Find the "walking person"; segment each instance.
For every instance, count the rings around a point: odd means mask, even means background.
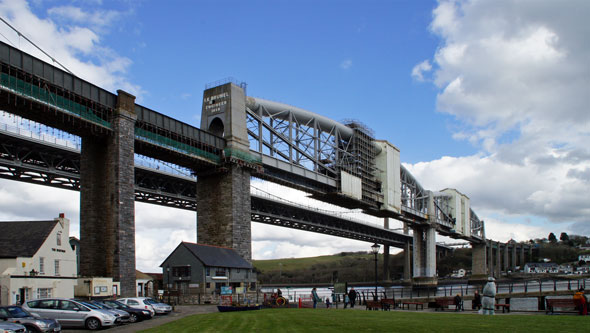
[[[321,302],[321,298],[318,296],[316,288],[314,287],[312,290],[312,294],[313,306],[314,310],[317,306],[317,303],[320,302]]]
[[[344,297],[344,309],[346,309],[349,303],[350,302],[349,297],[347,293],[345,293],[343,299]]]
[[[354,308],[357,296],[357,292],[353,289],[355,288],[351,288],[348,294],[349,299],[351,307],[352,308]]]

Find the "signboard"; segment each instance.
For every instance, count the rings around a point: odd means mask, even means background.
[[[236,294],[244,294],[245,292],[245,288],[243,287],[237,287],[236,290]]]
[[[231,286],[222,286],[221,289],[221,295],[231,295],[233,292],[233,290]]]

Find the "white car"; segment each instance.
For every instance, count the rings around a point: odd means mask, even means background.
[[[127,298],[130,300],[134,300],[145,305],[147,305],[151,306],[155,314],[167,314],[171,312],[173,308],[169,305],[164,303],[160,303],[153,299],[148,297],[136,297],[134,298]],[[132,306],[128,303],[126,303],[120,299],[118,300],[120,301],[130,306]]]
[[[152,317],[156,314],[155,310],[151,304],[144,298],[140,297],[136,297],[132,298],[121,298],[116,300],[118,301],[129,306],[130,307],[149,311]]]

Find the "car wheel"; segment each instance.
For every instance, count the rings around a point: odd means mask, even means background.
[[[37,328],[29,326],[25,326],[25,332],[28,333],[35,333],[40,332]]]
[[[134,323],[138,321],[138,318],[136,314],[135,313],[131,313],[130,316],[129,321],[132,323]]]
[[[86,328],[90,330],[96,330],[100,328],[101,326],[101,325],[100,321],[96,318],[90,318],[86,320]]]

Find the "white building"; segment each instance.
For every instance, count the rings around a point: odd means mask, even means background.
[[[578,260],[579,261],[581,261],[590,262],[590,254],[581,254],[583,255],[579,255]]]
[[[541,262],[543,263],[526,263],[524,267],[524,272],[527,273],[559,273],[559,267],[557,264],[553,263]]]
[[[43,221],[0,222],[0,305],[16,304],[28,299],[51,297],[66,297],[70,298],[74,296],[74,288],[77,284],[76,261],[76,256],[69,243],[69,221],[61,213],[58,219]]]

